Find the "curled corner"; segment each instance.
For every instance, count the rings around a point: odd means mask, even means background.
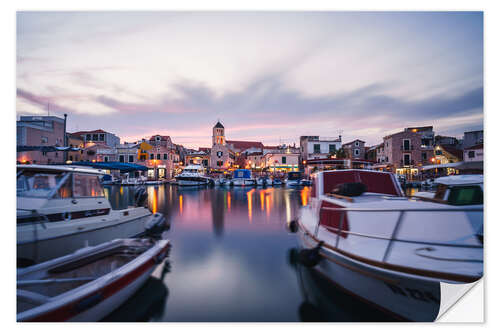
[[[442,316],[449,311],[457,302],[472,289],[475,285],[480,284],[483,286],[483,280],[482,278],[474,282],[470,283],[453,284],[441,282],[440,285],[441,296],[440,305],[440,309],[435,321],[443,322],[456,321],[454,320],[447,320]],[[470,304],[468,308],[473,309],[477,309],[475,302],[474,304]],[[465,322],[469,320],[465,320],[461,322]],[[482,303],[481,305],[481,312],[482,310]]]

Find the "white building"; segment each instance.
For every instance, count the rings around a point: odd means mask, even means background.
[[[465,149],[464,150],[464,155],[463,157],[464,161],[469,162],[482,161],[484,160],[483,145],[482,143],[470,147]]]
[[[328,158],[328,155],[342,148],[341,135],[337,138],[328,137],[312,136],[300,136],[300,155],[302,160],[319,159]]]

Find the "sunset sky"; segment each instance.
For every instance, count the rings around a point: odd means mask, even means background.
[[[371,145],[381,142],[383,136],[410,126],[433,125],[436,133],[461,137],[464,131],[483,129],[483,13],[354,12],[18,12],[17,17],[17,115],[46,115],[48,103],[51,115],[68,114],[68,131],[103,129],[116,134],[124,141],[133,141],[156,134],[170,135],[174,142],[188,147],[209,146],[211,142],[211,127],[220,119],[230,140],[258,140],[267,145],[298,142],[301,135],[337,136],[342,133],[344,142],[359,138]]]

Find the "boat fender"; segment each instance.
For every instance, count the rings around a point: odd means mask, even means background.
[[[288,230],[292,233],[296,233],[298,230],[298,221],[296,220],[291,220],[290,222],[289,220],[287,227],[288,225]]]
[[[134,197],[136,206],[138,207],[143,205],[145,202],[147,198],[147,192],[145,188],[143,187],[140,188],[136,190]]]
[[[302,249],[299,253],[299,261],[302,265],[306,267],[311,268],[315,266],[319,263],[321,259],[320,252],[321,246],[322,246],[324,242],[322,240],[315,248],[311,249]]]
[[[162,232],[169,229],[170,228],[170,224],[166,219],[162,213],[158,213],[153,214],[150,218],[145,224],[146,234],[153,236],[154,235],[161,235]]]

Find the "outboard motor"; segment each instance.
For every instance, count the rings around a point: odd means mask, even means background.
[[[134,195],[135,203],[137,207],[143,206],[145,202],[147,199],[147,192],[145,188],[143,187],[139,187],[141,188],[138,188]]]
[[[345,183],[337,185],[331,192],[331,193],[350,197],[357,196],[358,196],[366,192],[367,188],[365,184],[357,182],[353,183]]]
[[[165,231],[170,229],[170,223],[168,223],[166,219],[162,213],[157,213],[153,214],[150,218],[145,224],[145,231],[146,235],[154,237],[159,237]]]

